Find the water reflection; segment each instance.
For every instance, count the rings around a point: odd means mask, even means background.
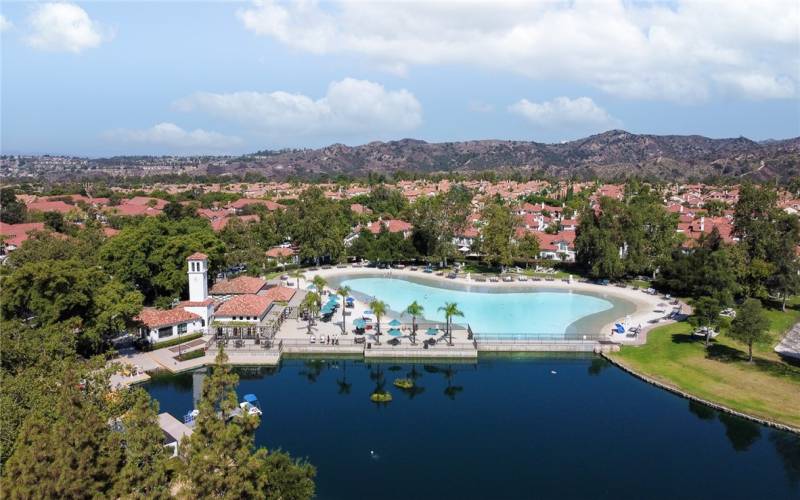
[[[769,437],[770,442],[773,444],[778,455],[782,460],[788,481],[796,488],[800,483],[800,438],[787,432],[777,431],[771,431]]]
[[[738,452],[747,452],[761,437],[761,425],[753,421],[723,412],[718,411],[701,403],[689,399],[688,410],[700,420],[711,422],[717,419],[725,429],[725,434],[733,449]],[[776,438],[771,435],[770,440],[778,446],[783,446],[783,453],[779,452],[782,456],[790,457],[793,462],[785,465],[797,471],[800,466],[800,438],[787,433],[779,433],[786,436],[785,438]]]
[[[601,372],[611,366],[611,363],[604,358],[600,357],[595,357],[591,359],[590,364],[588,368],[588,374],[592,376],[600,375]]]

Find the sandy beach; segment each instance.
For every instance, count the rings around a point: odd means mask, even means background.
[[[477,282],[466,275],[453,279],[420,270],[413,271],[408,268],[400,269],[382,269],[347,266],[343,268],[336,267],[305,272],[306,280],[310,281],[317,274],[328,280],[360,276],[403,278],[423,280],[432,284],[437,283],[448,286],[478,286],[482,289],[501,291],[533,291],[545,289],[553,289],[585,293],[596,296],[620,299],[632,305],[634,309],[627,319],[627,327],[642,326],[642,333],[635,339],[622,334],[611,334],[615,321],[626,319],[619,318],[606,324],[601,331],[609,335],[609,340],[629,344],[640,344],[646,340],[646,331],[661,324],[665,324],[669,321],[662,319],[658,324],[650,322],[665,317],[673,308],[664,296],[650,294],[640,290],[609,285],[601,285],[556,279],[552,281]],[[680,304],[685,312],[689,308],[684,304]],[[360,309],[365,305],[359,304]]]

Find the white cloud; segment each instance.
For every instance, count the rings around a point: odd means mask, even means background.
[[[800,33],[800,3],[795,0],[763,0],[754,9],[752,0],[677,0],[673,2],[632,2],[621,0],[581,0],[476,2],[472,1],[403,2],[369,2],[345,0],[334,2],[257,0],[250,6],[236,13],[245,29],[314,54],[353,53],[366,56],[377,66],[400,74],[412,65],[465,64],[520,73],[534,79],[555,79],[577,81],[623,97],[689,101],[705,99],[717,92],[732,88],[751,97],[785,97],[789,88],[793,96],[800,77]],[[764,81],[787,82],[778,85],[781,91],[763,92],[766,85],[748,79],[754,72],[764,77]],[[720,79],[713,75],[733,75]]]
[[[173,106],[180,111],[203,111],[220,118],[235,121],[274,137],[305,135],[309,136],[348,135],[363,133],[374,135],[411,130],[422,123],[422,107],[413,94],[405,90],[388,91],[378,83],[347,78],[330,84],[325,96],[316,100],[306,95],[281,91],[266,93],[248,91],[229,93],[199,92],[175,102]]]
[[[4,32],[10,29],[14,26],[13,25],[6,17],[0,14],[0,33]]]
[[[537,127],[547,129],[562,129],[572,127],[586,127],[593,130],[597,130],[619,126],[620,122],[614,118],[604,109],[599,106],[589,97],[580,97],[573,99],[566,97],[558,97],[552,100],[539,103],[523,99],[509,106],[508,111],[521,116]]]
[[[107,132],[103,135],[109,140],[129,144],[137,144],[172,150],[196,152],[211,151],[223,151],[241,145],[243,141],[239,137],[228,136],[215,132],[198,129],[187,131],[172,123],[164,122],[147,129],[136,130],[126,129],[118,129]]]
[[[103,28],[90,18],[86,11],[77,5],[64,2],[57,3],[45,3],[37,5],[29,17],[30,32],[26,39],[30,46],[37,49],[51,51],[62,51],[78,53],[86,49],[96,47],[105,40],[109,38],[110,34],[104,32]]]

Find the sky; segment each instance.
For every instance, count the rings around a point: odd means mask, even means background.
[[[368,1],[136,2],[4,2],[0,3],[0,151],[5,154],[63,154],[89,156],[132,154],[236,154],[261,150],[414,138],[433,142],[484,139],[503,139],[560,142],[615,128],[637,133],[705,135],[711,137],[747,137],[757,140],[800,136],[800,2],[793,0],[750,0],[677,0],[672,2],[595,0],[505,2],[449,1]]]

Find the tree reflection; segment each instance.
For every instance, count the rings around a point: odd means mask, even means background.
[[[592,358],[592,359],[588,368],[588,374],[592,376],[596,376],[600,374],[604,370],[608,368],[610,364],[606,359],[599,357]]]
[[[800,485],[800,438],[790,433],[781,431],[771,431],[769,437],[769,441],[773,444],[778,455],[781,459],[789,482],[794,486]]]
[[[725,427],[727,437],[736,452],[740,452],[747,451],[761,436],[759,424],[751,421],[722,412],[718,415],[719,420]]]
[[[339,388],[338,394],[343,395],[347,395],[351,393],[352,383],[347,382],[346,370],[347,366],[347,362],[342,362],[342,377],[336,381]]]
[[[716,418],[717,414],[716,410],[706,405],[690,399],[689,401],[688,408],[690,412],[701,420],[708,421],[712,421]]]
[[[309,382],[314,383],[317,381],[321,373],[325,367],[325,363],[321,360],[307,360],[303,362],[304,366],[304,369],[300,370],[299,374],[307,379]]]
[[[452,400],[455,400],[457,394],[463,391],[463,386],[456,386],[451,383],[456,373],[450,364],[447,367],[441,370],[447,382],[447,386],[443,391],[446,396]]]

